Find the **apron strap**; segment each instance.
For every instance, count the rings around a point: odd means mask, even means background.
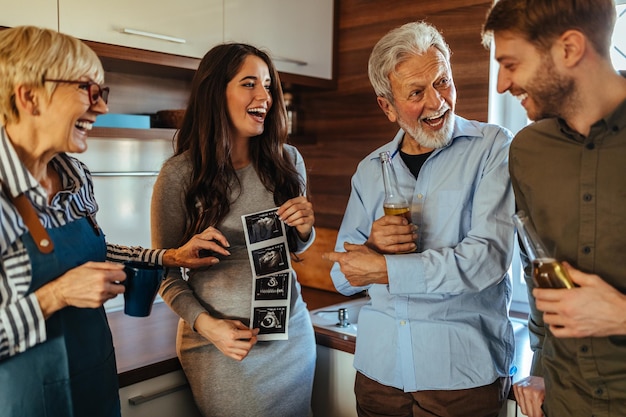
[[[11,201],[24,221],[33,238],[33,239],[41,253],[46,254],[51,253],[54,249],[54,245],[46,230],[41,223],[30,201],[23,192],[15,198],[13,196],[6,185],[2,181],[0,183],[4,192]]]

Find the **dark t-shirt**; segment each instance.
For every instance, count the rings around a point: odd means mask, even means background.
[[[427,159],[432,153],[432,151],[424,154],[415,155],[411,155],[400,151],[401,158],[407,166],[414,177],[417,178],[420,170],[423,165]]]

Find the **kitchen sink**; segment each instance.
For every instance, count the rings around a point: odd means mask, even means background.
[[[365,297],[336,304],[310,311],[311,320],[314,326],[321,327],[344,334],[356,337],[357,331],[358,318],[361,307],[370,301],[369,297]]]
[[[310,311],[311,320],[314,326],[325,328],[343,334],[356,337],[357,331],[359,314],[362,306],[370,302],[369,296],[357,299],[351,300],[324,307]],[[530,348],[527,324],[526,320],[510,317],[510,320],[513,328],[516,344],[516,349],[512,372],[516,381],[524,376],[528,375],[532,358],[532,352]]]

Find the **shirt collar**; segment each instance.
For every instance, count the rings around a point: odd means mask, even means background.
[[[617,132],[626,129],[626,99],[622,101],[622,102],[615,110],[604,118],[603,119],[608,129],[610,129],[614,132]]]
[[[623,131],[626,127],[626,99],[620,104],[613,111],[601,119],[591,125],[591,128],[588,137],[593,137],[602,132],[609,130],[616,132]],[[557,118],[555,119],[560,131],[567,136],[579,142],[585,142],[586,137],[570,127],[563,118]]]
[[[454,141],[460,138],[465,138],[470,139],[483,136],[482,132],[476,124],[456,114],[452,136],[452,139],[449,144],[442,148],[434,150],[433,154],[438,153],[452,145]],[[403,129],[399,129],[392,141],[384,145],[371,154],[371,159],[379,158],[379,152],[389,151],[393,159],[399,152],[400,146],[405,133]]]

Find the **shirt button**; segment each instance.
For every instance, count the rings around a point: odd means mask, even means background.
[[[419,193],[421,194],[417,194],[417,198],[420,199],[424,198],[423,197],[423,194]]]
[[[586,148],[589,150],[593,150],[595,148],[595,144],[593,143],[588,143],[587,145],[586,143]]]
[[[583,353],[587,353],[589,349],[588,350],[588,346],[584,345],[582,347],[581,345],[580,351]]]
[[[405,320],[401,320],[400,323],[401,327],[402,326],[406,325],[406,321]]]
[[[593,198],[591,194],[587,193],[583,195],[583,200],[586,202],[590,202]]]
[[[603,394],[603,390],[602,388],[598,388],[595,390],[595,394],[598,396],[602,396]]]
[[[587,246],[585,246],[584,248],[583,246],[582,252],[585,254],[589,254],[591,252],[591,248]]]
[[[618,133],[619,131],[619,126],[614,125],[612,128],[613,133]]]

